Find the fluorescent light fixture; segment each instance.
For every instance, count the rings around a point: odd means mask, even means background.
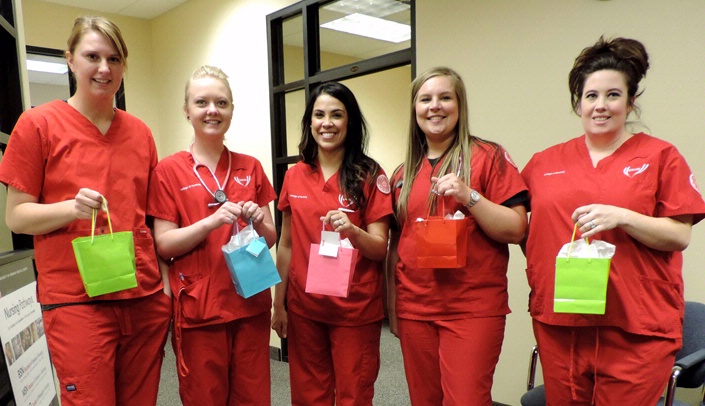
[[[324,9],[339,12],[345,14],[350,14],[359,13],[374,17],[384,17],[388,15],[402,12],[411,9],[409,5],[397,0],[339,0],[334,2],[330,3],[323,7]]]
[[[41,61],[31,60],[27,59],[27,69],[32,71],[39,72],[57,74],[66,74],[68,71],[68,66],[64,63],[57,63]]]
[[[385,41],[396,43],[400,43],[411,39],[411,30],[409,25],[399,23],[358,13],[354,13],[321,25],[321,27],[329,29]]]

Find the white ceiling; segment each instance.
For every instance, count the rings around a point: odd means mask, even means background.
[[[117,14],[146,19],[152,19],[189,0],[40,0],[42,1],[103,12]]]

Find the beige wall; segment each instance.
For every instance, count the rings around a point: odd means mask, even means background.
[[[652,57],[652,67],[644,83],[646,91],[641,99],[642,119],[653,134],[673,142],[687,158],[700,182],[705,182],[705,163],[701,146],[705,129],[705,82],[702,75],[705,64],[705,9],[699,0],[685,0],[673,3],[656,0],[571,1],[537,0],[522,2],[509,0],[417,0],[417,73],[436,65],[449,65],[463,74],[469,93],[471,130],[476,134],[504,144],[521,168],[536,151],[581,134],[580,121],[570,111],[567,75],[579,50],[592,44],[600,35],[636,37],[644,42]],[[143,119],[153,129],[161,157],[187,147],[193,135],[181,112],[184,81],[197,66],[205,63],[219,65],[230,75],[235,99],[235,115],[227,139],[230,148],[259,157],[269,174],[271,165],[267,66],[266,15],[294,3],[290,0],[192,0],[151,21],[111,15],[124,32],[130,51],[127,82],[127,110]],[[513,246],[509,273],[511,314],[508,318],[505,343],[495,377],[494,400],[516,406],[523,391],[528,352],[534,341],[526,311],[528,294],[522,253]],[[85,11],[31,0],[24,0],[27,44],[63,49],[73,19]],[[694,228],[691,246],[685,254],[686,299],[705,301],[700,263],[705,262],[703,225]],[[408,120],[408,95],[399,94],[400,106],[379,110],[364,89],[354,89],[367,116],[390,117],[397,114]],[[398,156],[372,152],[376,158],[399,162],[404,147],[381,146],[381,151],[399,152]],[[394,132],[372,124],[373,134]]]

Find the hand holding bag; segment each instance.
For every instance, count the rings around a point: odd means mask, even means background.
[[[605,314],[606,297],[611,259],[614,253],[615,246],[602,241],[594,241],[590,243],[587,239],[575,241],[577,227],[576,223],[571,241],[562,248],[556,259],[554,301],[554,313],[590,314]]]
[[[282,281],[274,263],[265,239],[257,234],[250,218],[250,224],[240,231],[237,219],[234,223],[233,231],[235,232],[230,242],[222,247],[223,252],[236,292],[245,299],[272,287]]]
[[[468,219],[445,218],[441,216],[430,216],[430,212],[425,220],[417,221],[413,225],[416,236],[417,248],[417,268],[460,268],[466,266],[467,259]],[[444,199],[441,195],[442,211],[445,211]]]
[[[358,255],[358,250],[351,247],[345,247],[341,244],[339,232],[328,232],[323,230],[320,244],[311,244],[305,292],[341,297],[348,297],[350,287],[353,277]]]
[[[89,297],[93,297],[137,287],[136,274],[136,268],[133,233],[128,231],[113,233],[107,201],[103,196],[102,210],[106,211],[110,234],[95,236],[95,231],[98,209],[93,209],[92,214],[91,237],[79,237],[71,241],[80,275],[87,293]]]

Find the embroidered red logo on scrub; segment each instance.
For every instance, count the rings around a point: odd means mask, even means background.
[[[249,175],[244,178],[241,178],[236,176],[233,178],[235,182],[244,187],[247,187],[249,184],[251,180],[251,175],[250,177]]]
[[[338,200],[342,208],[343,207],[348,207],[352,205],[352,203],[341,194],[339,194]]]
[[[632,168],[629,166],[625,167],[623,171],[624,175],[628,177],[633,177],[639,174],[644,172],[649,166],[649,164],[644,164],[640,167],[636,168]]]

